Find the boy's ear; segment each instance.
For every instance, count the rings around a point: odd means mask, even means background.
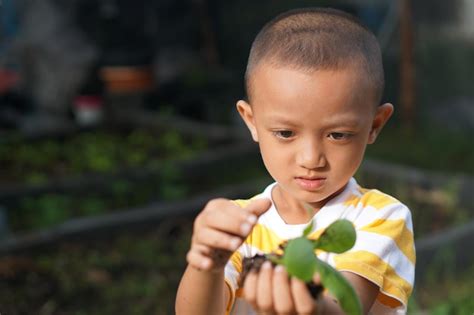
[[[236,105],[236,107],[240,115],[244,121],[248,128],[251,133],[252,137],[255,142],[258,142],[258,136],[257,131],[255,125],[253,113],[252,108],[249,103],[243,100],[239,100]]]
[[[392,104],[388,103],[385,103],[377,108],[374,118],[372,122],[372,126],[370,131],[368,140],[368,144],[370,144],[374,143],[378,135],[381,131],[383,127],[386,123],[393,113],[394,109]]]

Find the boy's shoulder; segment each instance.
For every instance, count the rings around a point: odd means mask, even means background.
[[[379,210],[388,206],[393,205],[402,205],[404,206],[402,202],[392,196],[377,189],[367,189],[355,184],[351,188],[340,201],[343,205],[347,206],[362,207],[370,207]]]

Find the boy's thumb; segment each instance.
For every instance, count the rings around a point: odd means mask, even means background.
[[[246,208],[245,206],[245,210],[254,214],[258,217],[268,210],[272,204],[272,202],[267,198],[263,198],[261,199],[256,199],[250,202],[250,203]]]

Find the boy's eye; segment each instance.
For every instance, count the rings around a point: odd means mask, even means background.
[[[274,131],[273,133],[278,137],[283,139],[287,139],[290,138],[294,135],[292,131],[286,130],[282,130],[278,131]]]
[[[335,140],[344,140],[350,137],[351,135],[347,133],[335,132],[328,134],[329,137]]]

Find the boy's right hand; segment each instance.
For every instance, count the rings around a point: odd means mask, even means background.
[[[272,202],[268,199],[255,199],[245,208],[240,207],[231,201],[226,199],[215,199],[208,202],[194,222],[194,226],[190,249],[187,255],[187,260],[190,265],[200,270],[213,271],[217,271],[222,270],[232,254],[243,242],[250,233],[257,221],[258,217],[269,209]]]

